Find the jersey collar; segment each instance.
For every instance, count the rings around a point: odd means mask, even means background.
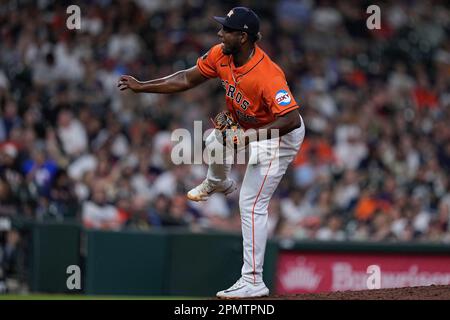
[[[243,65],[239,67],[235,67],[234,64],[232,56],[230,58],[230,65],[232,69],[236,76],[241,76],[247,73],[257,65],[264,57],[264,53],[255,43],[255,51],[253,56]]]

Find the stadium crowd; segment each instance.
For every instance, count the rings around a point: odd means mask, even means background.
[[[131,228],[142,230],[172,226],[185,227],[193,230],[218,229],[240,232],[238,192],[227,198],[215,194],[207,203],[191,203],[184,194],[204,179],[207,165],[174,165],[171,160],[171,132],[178,127],[193,131],[195,120],[202,121],[204,131],[211,127],[209,118],[224,108],[223,93],[218,79],[181,94],[165,95],[122,93],[116,87],[120,74],[131,74],[140,79],[153,79],[189,67],[217,41],[218,26],[210,17],[223,14],[238,3],[200,0],[79,1],[81,12],[81,30],[69,30],[66,26],[68,2],[43,0],[1,2],[0,10],[0,216],[40,220],[79,220],[88,228],[116,230]],[[381,1],[381,29],[369,30],[366,25],[368,2],[282,0],[277,1],[243,1],[239,4],[252,7],[261,17],[262,40],[259,44],[284,70],[291,88],[300,104],[307,131],[303,146],[281,183],[270,205],[269,227],[271,235],[289,239],[450,242],[450,6],[444,1]],[[19,235],[0,222],[1,234],[0,261],[6,270],[14,257]],[[235,165],[231,174],[236,181],[242,181],[245,165]]]

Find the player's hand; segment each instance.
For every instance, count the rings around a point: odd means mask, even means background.
[[[246,141],[244,131],[241,127],[237,121],[235,121],[232,115],[229,111],[221,111],[212,121],[217,131],[216,132],[218,135],[218,139],[224,146],[228,146],[232,147],[237,148],[241,146],[246,146]]]
[[[135,78],[131,76],[127,75],[122,75],[119,80],[118,82],[118,86],[121,91],[128,89],[132,90],[134,92],[139,92],[141,88],[141,83]]]

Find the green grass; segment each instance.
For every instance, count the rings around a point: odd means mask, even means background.
[[[59,294],[27,294],[23,295],[15,294],[9,294],[1,295],[0,293],[0,300],[190,300],[209,299],[205,297],[187,297],[165,296],[107,296],[95,295]]]

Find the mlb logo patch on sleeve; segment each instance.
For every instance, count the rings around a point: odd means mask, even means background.
[[[289,94],[286,90],[279,90],[276,94],[275,99],[276,103],[281,106],[286,106],[290,104],[291,100],[291,98]]]

